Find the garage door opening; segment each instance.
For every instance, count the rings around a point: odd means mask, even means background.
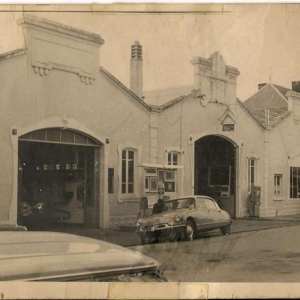
[[[236,199],[235,195],[236,179],[236,148],[234,144],[228,140],[222,137],[214,135],[210,135],[199,139],[195,143],[195,164],[194,168],[195,172],[194,176],[195,180],[194,182],[195,192],[196,195],[206,195],[214,198],[219,203],[220,207],[228,212],[232,218],[236,216]]]
[[[33,222],[38,226],[50,226],[56,223],[70,223],[83,224],[90,227],[96,227],[99,223],[99,209],[100,147],[99,143],[91,137],[78,132],[56,128],[35,131],[19,137],[19,166],[18,189],[18,222],[25,225]]]

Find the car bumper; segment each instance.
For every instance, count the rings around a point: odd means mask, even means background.
[[[184,229],[186,225],[184,224],[171,224],[173,225],[167,224],[161,224],[159,225],[151,225],[142,227],[136,230],[136,233],[141,236],[146,235],[146,233],[159,233],[167,231],[179,230]]]

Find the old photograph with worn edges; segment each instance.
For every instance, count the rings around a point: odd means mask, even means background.
[[[0,5],[0,133],[1,137],[0,148],[0,294],[2,299],[166,299],[291,298],[300,296],[300,131],[300,4],[97,4],[87,5]]]

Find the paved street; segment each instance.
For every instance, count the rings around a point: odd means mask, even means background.
[[[60,223],[44,229],[48,231],[55,231],[75,234],[94,238],[106,241],[120,245],[125,247],[132,246],[140,245],[140,239],[135,233],[135,228],[134,224],[125,227],[123,226],[118,229],[109,229],[89,228],[84,226]],[[281,216],[269,218],[246,218],[234,219],[231,226],[231,230],[232,234],[236,234],[236,233],[253,231],[270,229],[271,228],[277,228],[296,225],[300,224],[300,214],[296,215],[286,216]],[[220,231],[218,230],[214,233],[209,233],[210,236],[215,234],[220,235]],[[29,228],[29,230],[34,230],[33,228]],[[40,227],[35,228],[38,230]]]
[[[300,225],[291,226],[255,231],[241,232],[227,236],[223,236],[218,233],[199,237],[192,242],[166,243],[129,247],[152,257],[162,263],[162,267],[166,276],[172,281],[197,282],[300,282],[300,239],[299,237]]]

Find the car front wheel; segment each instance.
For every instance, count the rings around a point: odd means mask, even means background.
[[[193,241],[196,232],[195,231],[195,227],[193,222],[189,220],[186,223],[186,236],[187,240]]]
[[[229,235],[230,233],[230,225],[222,227],[221,226],[220,230],[223,235]]]
[[[141,240],[141,244],[146,244],[151,243],[153,239],[153,235],[152,234],[147,232],[145,235],[141,236],[140,235]]]

